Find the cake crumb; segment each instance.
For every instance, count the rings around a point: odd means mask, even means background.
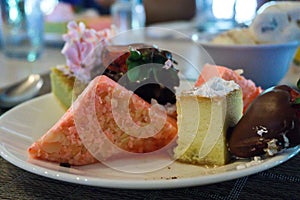
[[[260,156],[254,156],[256,157],[252,157],[254,158],[249,162],[237,165],[236,168],[238,170],[244,169],[250,167],[260,164],[262,161],[263,163],[263,161]]]
[[[277,142],[278,140],[274,138],[275,139],[273,139],[268,142],[267,143],[268,147],[265,149],[263,150],[268,154],[266,155],[273,156],[278,153],[279,149],[278,144],[277,146]]]

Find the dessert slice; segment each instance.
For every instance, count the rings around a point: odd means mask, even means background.
[[[238,122],[242,115],[243,106],[242,97],[242,92],[238,84],[237,84],[232,81],[226,81],[218,77],[214,77],[201,86],[181,93],[177,98],[177,112],[178,116],[177,120],[178,128],[178,138],[177,142],[178,146],[174,150],[176,159],[183,162],[202,165],[217,166],[226,164],[229,160],[229,153],[227,149],[227,137],[226,133],[228,128],[233,126]]]
[[[95,76],[94,68],[98,66],[102,63],[101,56],[102,51],[104,47],[108,44],[109,39],[114,36],[114,29],[105,29],[100,31],[96,31],[92,29],[86,28],[85,24],[81,22],[77,24],[75,21],[72,21],[67,24],[68,32],[62,36],[65,42],[64,46],[61,52],[66,58],[66,63],[63,65],[59,65],[52,69],[50,76],[51,80],[52,92],[66,109],[70,107],[73,97],[77,97],[82,91],[87,84]],[[72,90],[76,79],[76,87],[80,83],[81,90],[75,91]]]
[[[227,80],[227,81],[232,80],[240,86],[242,90],[243,94],[243,97],[244,113],[248,107],[251,103],[262,91],[261,87],[257,87],[253,81],[249,79],[247,79],[243,76],[241,75],[242,71],[243,70],[235,70],[235,71],[223,66],[218,66],[207,64],[206,64],[202,70],[200,75],[198,79],[195,84],[196,88],[200,86],[204,83],[211,78],[215,76],[221,77],[222,79]]]
[[[70,107],[72,103],[80,94],[85,88],[88,84],[88,83],[81,81],[77,79],[73,76],[68,75],[63,72],[68,69],[68,67],[64,65],[59,65],[56,67],[51,69],[50,77],[51,83],[51,88],[52,92],[64,109],[66,110]]]
[[[256,98],[233,130],[228,143],[229,145],[230,152],[237,157],[246,158],[265,155],[272,156],[288,148],[296,146],[300,144],[300,93],[289,86],[283,85],[278,86],[267,89],[263,94]]]
[[[122,150],[126,152],[141,153],[153,152],[162,148],[172,142],[177,134],[177,129],[176,120],[164,114],[162,107],[157,104],[152,106],[148,103],[130,91],[121,86],[106,76],[102,75],[95,78],[87,87],[69,109],[54,126],[28,149],[29,155],[34,158],[62,163],[67,163],[73,165],[84,165],[94,163],[100,159],[107,159],[117,154]]]
[[[75,80],[75,77],[65,75],[62,70],[61,71],[59,67],[55,67],[57,68],[52,68],[50,75],[51,83],[51,88],[52,92],[54,95],[65,109],[67,109],[71,106],[72,100],[73,88]]]

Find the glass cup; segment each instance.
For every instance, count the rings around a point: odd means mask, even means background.
[[[121,32],[124,31],[128,31],[126,30],[141,28],[145,26],[145,12],[144,7],[141,1],[142,0],[118,0],[112,5],[111,10],[111,12],[113,20],[113,24],[116,25],[117,30]]]
[[[124,0],[117,0],[112,6],[111,8],[111,12],[113,17],[113,22],[118,30],[119,31],[125,31],[131,29],[132,25],[132,4],[130,1]]]
[[[0,12],[1,16],[1,22],[0,22],[2,34],[2,46],[4,54],[8,57],[15,58],[26,59],[30,62],[34,61],[39,57],[42,52],[43,48],[44,22],[43,15],[42,11],[40,7],[40,0],[0,0],[0,4],[1,8]]]

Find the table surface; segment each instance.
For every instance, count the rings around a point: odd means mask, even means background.
[[[33,73],[36,73],[41,74],[49,72],[50,68],[58,64],[64,63],[65,62],[65,58],[63,56],[60,52],[60,49],[56,47],[58,46],[52,46],[54,47],[49,47],[45,48],[41,56],[37,61],[33,62],[26,62],[25,63],[23,59],[13,59],[5,57],[1,51],[0,56],[0,88],[2,88],[9,85],[14,83],[15,82],[20,81],[25,78],[29,75]]]
[[[286,162],[268,170],[249,176],[229,181],[202,186],[163,190],[132,190],[105,188],[81,185],[55,180],[30,173],[11,164],[0,157],[0,199],[122,199],[173,199],[262,199],[298,199],[300,192],[300,155],[296,155],[295,157]],[[64,63],[64,58],[60,55],[59,49],[47,47],[42,58],[34,64],[30,63],[28,69],[21,69],[22,73],[16,74],[20,67],[21,61],[8,61],[3,59],[3,55],[0,55],[1,78],[0,87],[8,84],[14,80],[20,79],[28,73],[36,72],[42,74],[45,82],[39,95],[45,94],[51,92],[49,74],[49,69],[57,63]],[[292,79],[299,77],[295,72],[292,68],[283,82],[290,83]],[[4,64],[8,64],[12,68],[3,70]],[[0,108],[0,115],[7,111]]]

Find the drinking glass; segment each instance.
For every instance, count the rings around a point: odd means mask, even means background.
[[[0,3],[1,24],[2,45],[3,51],[6,56],[13,58],[27,59],[30,63],[31,62],[35,61],[41,54],[43,50],[44,20],[43,17],[43,13],[40,6],[40,0],[1,0]]]

